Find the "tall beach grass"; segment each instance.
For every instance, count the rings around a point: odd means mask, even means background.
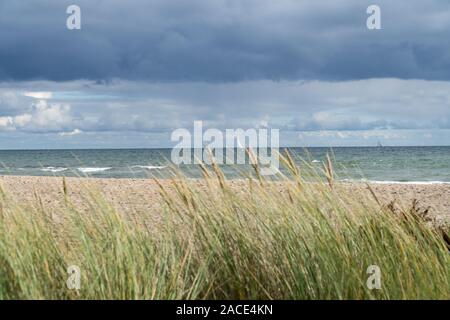
[[[244,177],[239,183],[228,181],[217,167],[203,168],[204,178],[201,183],[180,176],[169,181],[159,181],[162,205],[160,211],[131,216],[117,210],[97,191],[90,189],[85,201],[90,207],[86,213],[72,203],[67,191],[70,185],[60,183],[65,195],[64,208],[56,217],[41,201],[38,193],[34,204],[20,204],[4,189],[0,195],[0,299],[450,299],[450,257],[447,232],[429,225],[417,208],[396,208],[383,204],[372,191],[353,193],[346,192],[334,181],[331,160],[327,163],[322,174],[312,172],[311,168],[299,168],[288,155],[282,159],[292,175],[272,181],[258,175],[258,166],[254,178]],[[80,290],[71,290],[66,285],[68,277],[67,268],[72,265],[78,266],[81,273]],[[377,265],[381,272],[381,289],[371,289],[367,286],[368,266]],[[149,215],[162,215],[159,225],[149,225]],[[315,178],[305,180],[306,173]]]

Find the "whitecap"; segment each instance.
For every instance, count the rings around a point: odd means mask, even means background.
[[[46,168],[41,168],[41,171],[48,172],[56,173],[58,172],[62,172],[68,170],[68,168],[60,167],[44,167]]]
[[[445,185],[450,184],[450,182],[448,181],[406,181],[386,180],[374,180],[362,179],[358,180],[350,179],[342,179],[343,182],[357,182],[355,183],[361,182],[373,184],[384,184],[411,185]]]
[[[112,169],[111,167],[87,167],[83,168],[77,168],[78,171],[85,173],[89,173],[102,172]]]
[[[140,165],[136,165],[132,167],[134,168],[138,168],[150,170],[154,170],[154,169],[158,170],[166,168],[166,166],[152,166],[150,165],[146,166]]]
[[[377,184],[393,184],[412,185],[437,185],[450,184],[450,182],[444,181],[376,181],[378,180],[373,181],[369,180],[368,182],[370,183]]]

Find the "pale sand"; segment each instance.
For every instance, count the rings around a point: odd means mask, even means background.
[[[86,186],[93,187],[101,192],[107,200],[120,210],[133,214],[138,214],[142,212],[153,212],[156,220],[161,220],[162,211],[160,206],[161,200],[158,187],[155,181],[151,179],[104,179],[82,178],[66,178],[69,194],[74,203],[87,211],[89,211],[81,195]],[[420,185],[416,184],[371,184],[380,201],[387,204],[393,200],[406,207],[410,207],[414,199],[418,199],[420,208],[430,208],[429,212],[439,225],[450,225],[450,184],[442,184]],[[59,207],[64,201],[64,197],[61,177],[0,176],[0,183],[5,190],[21,202],[30,202],[35,201],[35,193],[39,194],[45,208],[57,211]],[[354,183],[345,183],[344,187],[353,193],[367,188],[364,184]],[[234,181],[233,184],[238,186],[244,182]],[[200,179],[196,183],[202,184]],[[163,181],[166,185],[170,181]]]

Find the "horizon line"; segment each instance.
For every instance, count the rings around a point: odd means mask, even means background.
[[[6,149],[0,148],[0,152],[3,151],[67,151],[80,150],[84,151],[95,150],[169,150],[175,147],[120,147],[116,148],[112,147],[102,148],[103,147],[95,148],[87,148],[36,148],[14,149]],[[411,148],[442,147],[450,147],[450,145],[385,145],[381,146],[371,145],[363,145],[359,146],[351,145],[345,146],[280,146],[279,149],[286,149],[293,148],[297,149],[320,148],[381,148],[379,149],[388,148]],[[230,149],[241,149],[239,148],[228,148],[224,147],[223,150]],[[189,148],[193,150],[198,148]]]

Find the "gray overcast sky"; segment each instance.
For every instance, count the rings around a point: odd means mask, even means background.
[[[446,0],[375,1],[355,0],[327,0],[315,1],[293,0],[127,0],[74,0],[68,1],[32,0],[0,0],[0,148],[169,147],[170,131],[180,127],[191,128],[193,120],[204,120],[208,127],[228,128],[271,127],[281,129],[282,145],[374,145],[378,140],[388,145],[450,145],[450,2]],[[66,28],[66,8],[72,4],[81,6],[83,29],[71,31]],[[374,3],[381,7],[382,29],[371,31],[366,28],[367,6]]]

